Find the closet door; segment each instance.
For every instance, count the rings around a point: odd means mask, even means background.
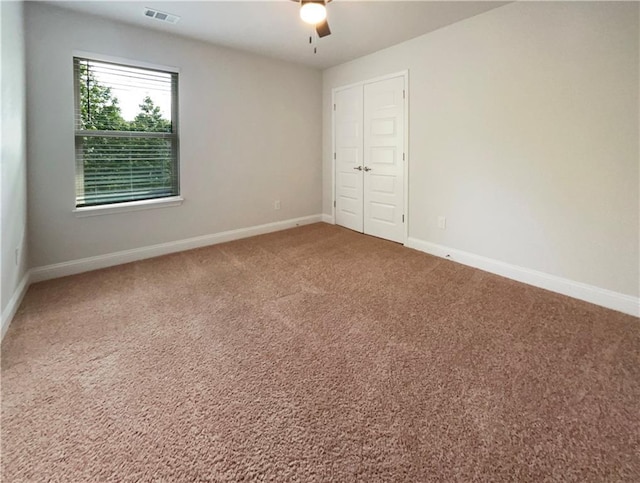
[[[364,134],[363,138],[364,154],[364,192],[364,233],[402,243],[404,242],[404,130],[405,110],[404,91],[404,77],[400,77],[364,84]]]
[[[363,94],[362,85],[335,92],[335,112],[334,116],[335,130],[335,167],[336,223],[359,232],[363,232],[363,106]]]

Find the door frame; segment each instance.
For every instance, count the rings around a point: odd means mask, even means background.
[[[403,151],[405,155],[403,176],[404,202],[403,212],[404,216],[404,239],[402,243],[404,246],[408,240],[409,226],[409,164],[410,160],[409,145],[409,69],[398,72],[380,76],[342,86],[332,88],[331,108],[332,140],[332,148],[331,152],[332,166],[332,218],[334,225],[336,218],[336,162],[335,155],[336,151],[335,140],[336,136],[335,129],[335,99],[336,93],[342,90],[359,86],[363,87],[367,84],[373,83],[397,77],[403,77],[405,94],[404,99],[404,122]]]

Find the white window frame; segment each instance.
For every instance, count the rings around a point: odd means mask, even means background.
[[[184,201],[182,194],[182,178],[183,170],[180,155],[180,128],[181,124],[178,119],[179,115],[180,83],[179,81],[176,103],[171,116],[176,116],[176,152],[178,168],[178,191],[179,195],[167,197],[90,206],[76,207],[76,194],[75,182],[72,201],[73,212],[76,217],[85,217],[144,210],[180,206]],[[132,59],[98,53],[79,50],[74,50],[71,54],[71,60],[72,66],[76,57],[92,60],[162,71],[180,75],[179,67],[151,63]],[[74,146],[77,133],[76,127],[75,107],[73,121],[74,131]],[[74,72],[74,107],[76,101],[75,74]],[[74,178],[77,174],[76,160],[74,155]]]

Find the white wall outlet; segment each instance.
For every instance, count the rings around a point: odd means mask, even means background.
[[[274,203],[274,209],[276,210],[280,210],[281,208],[281,204],[280,200],[275,200]]]
[[[446,229],[446,217],[444,216],[439,216],[438,219],[438,227],[441,229]]]

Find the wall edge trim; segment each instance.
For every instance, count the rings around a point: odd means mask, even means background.
[[[519,266],[445,246],[429,242],[413,237],[409,237],[405,246],[439,257],[447,259],[520,282],[564,295],[640,318],[640,298],[628,295],[543,272]]]
[[[222,243],[273,232],[322,221],[322,215],[318,214],[243,228],[231,230],[164,243],[74,260],[38,267],[31,269],[31,283],[48,280],[137,261],[183,251]]]
[[[0,341],[3,339],[31,283],[31,270],[27,270],[14,292],[6,307],[2,312],[1,317],[1,334]]]
[[[331,224],[335,224],[334,216],[333,216],[329,214],[322,214],[322,221],[325,223]]]

